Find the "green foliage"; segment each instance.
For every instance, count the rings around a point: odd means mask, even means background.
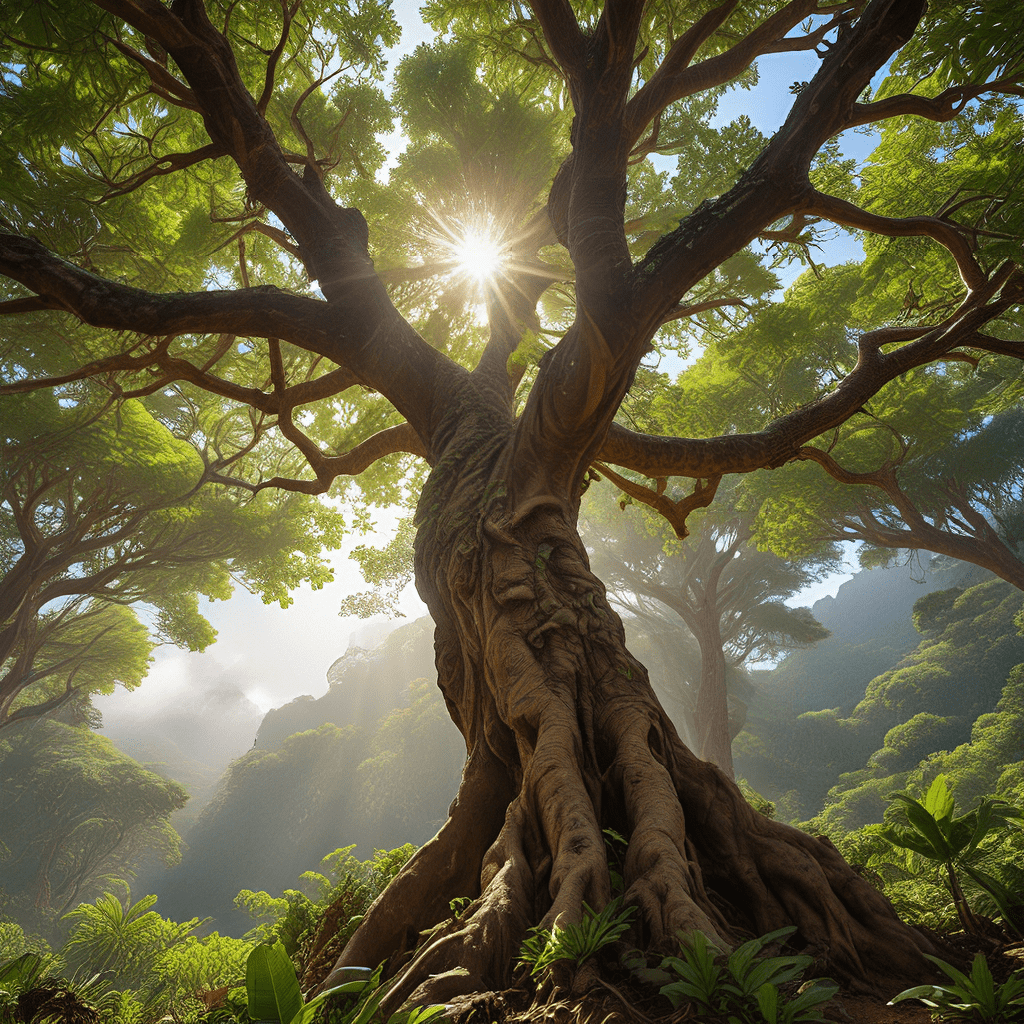
[[[116,969],[120,981],[128,987],[138,987],[149,973],[158,954],[184,941],[188,935],[203,924],[199,919],[178,923],[168,921],[151,909],[158,897],[150,895],[126,906],[114,895],[107,893],[98,898],[94,904],[81,903],[63,918],[72,923],[71,935],[64,949],[69,962],[79,964],[96,973]]]
[[[278,942],[273,945],[262,943],[256,946],[249,955],[246,967],[246,987],[248,999],[248,1014],[250,1019],[283,1024],[309,1024],[325,1001],[342,996],[352,997],[343,1013],[333,1011],[330,1018],[333,1024],[367,1024],[376,1018],[388,986],[380,986],[380,968],[367,978],[345,982],[324,990],[307,1002],[303,1002],[295,969],[282,944]],[[388,1024],[425,1024],[444,1013],[445,1006],[436,1005],[393,1014],[388,1019]]]
[[[893,798],[902,802],[909,825],[905,827],[890,825],[880,827],[877,833],[894,846],[914,853],[945,868],[955,907],[962,924],[969,931],[978,931],[977,921],[963,893],[959,875],[964,873],[994,901],[1006,925],[1021,934],[1021,922],[1016,921],[1011,905],[1011,894],[997,878],[980,868],[978,863],[987,853],[982,844],[987,837],[1004,835],[1011,827],[1019,828],[1024,812],[998,799],[983,799],[975,809],[955,816],[955,801],[944,776],[940,774],[933,781],[922,802],[905,793],[894,793]]]
[[[340,848],[325,856],[321,862],[322,872],[306,871],[299,878],[315,896],[293,889],[285,890],[279,898],[262,891],[241,890],[234,902],[255,918],[270,918],[251,929],[246,936],[247,940],[265,943],[281,942],[289,956],[295,955],[311,937],[327,908],[341,904],[344,912],[336,932],[339,951],[362,919],[363,914],[386,887],[416,850],[410,843],[391,850],[378,850],[367,861],[359,861],[353,854],[354,846]]]
[[[558,961],[568,960],[578,967],[601,950],[617,941],[630,927],[629,920],[636,908],[631,906],[620,910],[621,898],[615,898],[600,911],[595,911],[583,903],[583,917],[580,922],[559,926],[557,922],[551,929],[537,925],[523,942],[518,963],[529,966],[531,976],[536,977]]]
[[[172,389],[151,400],[129,399],[111,409],[99,392],[78,384],[64,397],[45,392],[7,396],[0,403],[0,706],[0,725],[46,712],[75,694],[110,693],[117,684],[134,690],[144,678],[155,642],[173,643],[188,650],[203,650],[215,640],[215,632],[199,611],[199,598],[228,599],[236,582],[283,606],[290,603],[289,591],[305,579],[317,588],[333,576],[322,552],[339,544],[346,519],[309,496],[266,492],[250,497],[214,484],[207,445],[231,448],[230,428],[215,421],[226,413],[212,398],[187,399]],[[0,334],[0,377],[16,376],[10,362],[24,359],[22,348]],[[148,606],[145,626],[131,606]],[[48,361],[39,372],[55,370]]]
[[[868,682],[863,698],[847,714],[817,714],[773,756],[779,759],[801,755],[794,748],[803,743],[806,756],[826,751],[834,782],[823,811],[812,820],[811,828],[828,833],[847,831],[881,819],[890,793],[914,783],[926,789],[936,774],[953,765],[970,775],[983,770],[963,793],[966,800],[996,791],[1001,773],[1021,758],[1014,750],[1014,739],[1021,727],[1017,683],[1006,689],[1018,663],[1024,661],[1024,643],[1013,621],[1024,599],[1020,591],[997,579],[960,592],[924,639],[901,662]],[[977,733],[973,752],[958,747]],[[1009,713],[999,721],[990,717],[999,706]]]
[[[901,992],[890,1001],[889,1006],[910,999],[919,1000],[934,1011],[932,1016],[941,1020],[961,1019],[986,1022],[986,1024],[1009,1024],[1020,1019],[1024,1009],[1024,977],[1017,972],[1001,984],[996,985],[983,955],[977,953],[969,976],[949,964],[933,956],[926,957],[936,964],[951,981],[941,985],[924,985],[912,987]]]
[[[790,999],[779,988],[794,981],[813,964],[813,957],[792,955],[765,957],[759,956],[766,946],[785,939],[797,929],[789,926],[741,944],[722,964],[720,951],[699,931],[682,938],[679,957],[664,957],[659,971],[640,970],[637,976],[650,981],[669,979],[659,990],[677,1009],[688,1003],[695,1004],[698,1011],[728,1018],[730,1022],[757,1024],[767,1020],[771,1024],[823,1020],[819,1007],[833,997],[839,987],[828,980],[819,980]]]
[[[466,757],[465,742],[452,726],[449,714],[438,686],[433,680],[419,679],[409,685],[407,706],[394,709],[381,720],[370,742],[368,755],[358,766],[359,801],[369,826],[379,843],[390,844],[410,836],[422,842],[439,829],[452,794],[457,791]],[[439,816],[431,821],[424,813],[426,808],[436,808]]]
[[[0,960],[0,1024],[21,1024],[26,1021],[37,1024],[95,1024],[101,1013],[109,1014],[116,1009],[119,1000],[108,978],[97,974],[89,975],[76,972],[67,978],[63,959],[58,955],[27,952],[9,961]]]
[[[41,936],[29,934],[16,922],[12,920],[0,920],[0,948],[5,959],[14,959],[28,952],[43,954],[50,952],[49,943]]]

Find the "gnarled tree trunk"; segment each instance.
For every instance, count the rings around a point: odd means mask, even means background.
[[[678,933],[699,929],[721,944],[795,923],[799,941],[819,954],[824,966],[854,989],[893,991],[912,974],[920,978],[927,941],[899,921],[887,901],[845,863],[831,844],[757,814],[723,772],[686,749],[649,685],[646,670],[626,650],[622,624],[609,605],[576,531],[576,510],[555,499],[535,501],[518,515],[509,496],[516,488],[512,426],[483,411],[469,415],[466,406],[420,500],[416,549],[418,587],[436,622],[435,646],[440,688],[469,748],[464,777],[448,821],[374,904],[338,963],[375,965],[390,958],[389,972],[400,976],[388,1002],[436,1002],[508,986],[521,942],[531,926],[579,922],[584,901],[599,909],[613,896],[602,829],[611,826],[629,840],[624,865],[624,903],[637,906],[633,939],[646,948],[675,948]],[[449,911],[449,900],[469,896],[475,901],[456,921]]]

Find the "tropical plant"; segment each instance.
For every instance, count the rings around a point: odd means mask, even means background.
[[[658,971],[640,968],[637,973],[643,980],[654,981],[669,979],[659,990],[677,1009],[688,1003],[696,1004],[699,1011],[726,1017],[731,1021],[776,1024],[823,1020],[819,1008],[836,994],[839,986],[826,979],[819,979],[792,998],[784,995],[780,987],[795,980],[814,963],[813,957],[796,955],[760,957],[763,948],[790,936],[796,929],[788,927],[745,942],[732,952],[723,964],[720,950],[699,931],[682,938],[680,956],[664,958]]]
[[[27,1022],[42,1024],[98,1024],[101,1010],[110,1013],[116,1008],[119,999],[108,976],[78,971],[66,977],[65,962],[61,955],[29,951],[5,963],[0,959],[0,1024],[21,1024]]]
[[[304,871],[299,878],[307,891],[287,889],[277,898],[263,891],[241,890],[234,903],[255,918],[268,918],[246,932],[247,939],[265,944],[280,940],[289,956],[294,955],[304,940],[308,940],[329,907],[341,903],[345,904],[346,914],[340,929],[346,939],[363,913],[390,882],[416,850],[410,843],[391,850],[377,850],[371,858],[361,862],[353,853],[354,845],[339,848],[321,859],[321,871]]]
[[[1021,927],[1011,908],[1012,895],[995,876],[981,869],[977,864],[987,853],[982,844],[986,838],[1020,826],[1024,811],[996,798],[983,798],[976,809],[955,816],[955,800],[944,775],[940,774],[932,782],[922,802],[903,791],[890,796],[903,803],[909,826],[887,825],[879,827],[878,833],[895,847],[909,851],[943,868],[960,922],[967,931],[978,934],[982,929],[963,892],[960,875],[965,874],[989,895],[999,909],[1003,922],[1020,935]]]
[[[902,991],[891,1000],[889,1006],[913,998],[933,1009],[933,1017],[944,1020],[957,1018],[994,1024],[1013,1024],[1024,1017],[1024,974],[1017,972],[1001,984],[996,985],[983,955],[977,953],[969,976],[939,958],[929,955],[928,959],[935,963],[951,981],[940,985],[920,985]]]
[[[620,911],[621,898],[612,899],[601,911],[595,911],[584,902],[582,920],[578,923],[571,923],[561,926],[557,922],[550,929],[540,926],[534,928],[522,943],[518,963],[529,966],[531,976],[536,977],[558,961],[569,960],[577,967],[620,938],[630,927],[630,920],[636,908],[629,905]]]
[[[272,945],[263,943],[256,946],[249,955],[246,968],[246,985],[249,1019],[286,1024],[308,1024],[326,1000],[342,996],[355,997],[342,1013],[331,1013],[332,1024],[366,1024],[375,1019],[388,987],[380,985],[380,969],[369,973],[368,977],[343,982],[323,990],[307,1002],[303,1001],[295,969],[282,944],[278,942]],[[444,1013],[445,1006],[437,1005],[392,1014],[387,1019],[389,1024],[425,1024]]]

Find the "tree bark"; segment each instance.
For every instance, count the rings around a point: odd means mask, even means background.
[[[694,716],[698,741],[697,752],[701,758],[713,762],[731,779],[736,778],[732,755],[726,673],[726,662],[720,628],[720,615],[714,599],[717,590],[709,588],[705,591],[703,605],[697,611],[694,633],[701,651],[701,672]]]
[[[376,902],[338,961],[338,966],[388,964],[388,975],[398,975],[384,1010],[508,987],[528,928],[580,922],[583,903],[602,908],[613,896],[602,829],[613,828],[629,840],[624,863],[624,904],[637,906],[631,940],[646,949],[674,950],[680,933],[701,930],[721,945],[795,923],[800,943],[818,955],[824,967],[855,990],[891,992],[928,969],[920,954],[931,949],[928,941],[900,922],[886,900],[844,862],[831,844],[757,814],[723,772],[687,750],[650,687],[646,671],[626,650],[623,628],[593,573],[576,529],[576,510],[553,494],[544,499],[532,478],[528,506],[515,504],[514,426],[481,401],[475,408],[467,389],[453,398],[446,445],[420,498],[416,547],[417,585],[436,622],[435,647],[440,689],[467,745],[468,759],[460,791],[438,836],[423,847]],[[448,910],[449,900],[469,896],[475,901],[456,920]]]

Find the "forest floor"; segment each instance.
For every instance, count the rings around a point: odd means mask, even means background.
[[[727,1018],[698,1013],[689,1005],[668,1013],[666,1001],[652,987],[637,985],[623,969],[617,974],[606,969],[600,977],[595,970],[579,995],[538,993],[525,987],[478,995],[459,1006],[454,1018],[461,1024],[684,1024],[725,1024]],[[918,1001],[906,1001],[890,1007],[884,999],[840,993],[821,1008],[822,1019],[840,1024],[931,1024],[931,1012]],[[940,937],[952,951],[948,961],[968,974],[976,952],[982,952],[997,986],[1014,974],[1024,975],[1024,943],[996,946],[958,933]],[[750,1020],[760,1019],[755,1008]]]

